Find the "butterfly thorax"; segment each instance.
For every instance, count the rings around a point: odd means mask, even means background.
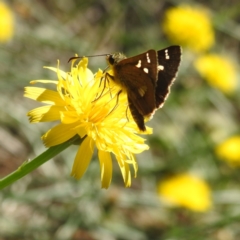
[[[110,68],[113,72],[113,75],[111,79],[117,84],[125,91],[126,90],[126,86],[125,83],[124,78],[121,73],[123,72],[121,70],[123,66],[119,64],[122,60],[127,59],[127,58],[123,53],[117,52],[116,53],[109,55],[108,54],[106,59],[108,64]]]
[[[107,54],[107,58],[106,58],[108,63],[110,67],[114,65],[115,65],[122,60],[127,58],[123,53],[117,52],[116,53],[108,55]]]

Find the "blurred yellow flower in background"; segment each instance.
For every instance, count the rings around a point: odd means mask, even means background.
[[[208,54],[200,57],[195,61],[195,67],[202,77],[213,87],[217,88],[223,92],[227,94],[229,94],[233,92],[237,87],[237,81],[236,70],[233,63],[232,63],[227,59],[217,54]]]
[[[8,6],[3,2],[0,1],[0,42],[6,42],[12,38],[14,29],[14,21],[12,12]]]
[[[31,123],[50,121],[61,121],[56,126],[52,128],[41,137],[45,145],[49,147],[57,145],[67,141],[77,134],[83,140],[76,155],[74,162],[71,175],[79,180],[86,171],[96,146],[98,150],[98,156],[100,163],[102,187],[108,188],[112,178],[112,161],[111,152],[115,155],[121,171],[126,187],[131,186],[131,177],[130,164],[133,168],[136,176],[137,170],[137,163],[134,155],[148,149],[148,145],[144,144],[144,139],[134,133],[140,133],[130,114],[126,119],[127,107],[127,98],[125,93],[119,94],[118,106],[116,96],[119,89],[115,86],[107,87],[102,82],[103,73],[100,69],[95,75],[87,68],[88,62],[88,58],[83,58],[76,66],[72,66],[70,73],[66,73],[58,68],[48,67],[51,70],[56,72],[59,80],[38,80],[30,82],[56,85],[57,91],[50,90],[45,88],[29,87],[25,87],[25,97],[44,103],[48,105],[31,110],[28,114]],[[147,133],[151,133],[151,129],[147,128]]]
[[[240,166],[240,136],[238,135],[236,136],[234,136],[227,139],[218,145],[215,150],[216,150],[216,152],[217,156],[221,158],[233,166]]]
[[[163,30],[171,42],[187,47],[196,52],[201,52],[209,49],[214,43],[214,31],[212,27],[211,21],[206,11],[200,8],[196,8],[186,5],[181,5],[183,6],[173,7],[166,11],[165,16],[163,22]]]
[[[207,183],[203,180],[195,176],[186,173],[184,174],[180,174],[169,178],[165,180],[160,182],[158,186],[158,192],[160,196],[165,202],[174,206],[178,206],[187,208],[191,210],[196,211],[203,212],[209,210],[212,204],[211,195],[211,191]]]

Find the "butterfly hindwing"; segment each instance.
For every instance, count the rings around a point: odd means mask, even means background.
[[[146,129],[144,122],[144,118],[143,116],[138,110],[135,106],[134,102],[133,102],[129,96],[128,94],[128,105],[132,116],[139,129],[142,131],[145,131]]]
[[[158,60],[158,73],[156,89],[155,90],[156,108],[162,107],[162,106],[170,91],[170,87],[174,81],[176,77],[178,69],[181,59],[181,50],[180,46],[170,46],[170,47],[160,50],[157,52]]]

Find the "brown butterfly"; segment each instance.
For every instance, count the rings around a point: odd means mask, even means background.
[[[175,79],[177,74],[179,65],[181,60],[181,50],[180,46],[170,46],[170,47],[157,51],[151,50],[136,56],[128,58],[124,55],[120,53],[116,53],[111,55],[107,55],[107,61],[113,72],[113,76],[107,74],[113,81],[121,87],[121,89],[127,93],[129,107],[134,120],[140,130],[145,131],[146,129],[144,121],[144,117],[151,117],[158,108],[162,107],[170,91],[170,87]]]

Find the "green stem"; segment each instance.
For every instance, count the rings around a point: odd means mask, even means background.
[[[44,152],[40,155],[29,162],[29,161],[24,162],[18,169],[8,175],[0,180],[0,189],[2,189],[17,181],[18,180],[34,170],[64,150],[74,143],[75,141],[79,139],[79,138],[80,137],[76,136],[74,137],[68,141],[59,145],[51,147]]]

